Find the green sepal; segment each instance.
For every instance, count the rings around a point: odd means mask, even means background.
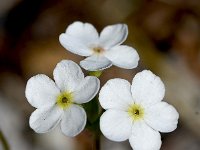
[[[90,76],[94,76],[98,78],[102,75],[103,71],[89,71],[88,75]]]

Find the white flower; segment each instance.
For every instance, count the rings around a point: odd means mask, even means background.
[[[66,60],[62,60],[64,61],[59,62],[54,70],[53,75],[54,75],[55,83],[50,78],[45,75],[40,74],[33,77],[28,80],[25,93],[28,101],[33,107],[38,108],[31,114],[29,122],[30,126],[35,132],[39,133],[43,133],[47,132],[51,130],[60,122],[62,132],[66,135],[71,137],[75,136],[81,132],[84,128],[86,123],[86,113],[84,109],[79,104],[85,103],[91,100],[97,93],[99,89],[99,79],[92,76],[88,76],[84,78],[84,74],[78,65],[72,61]]]
[[[110,25],[104,28],[99,36],[97,31],[92,24],[79,22],[75,22],[68,26],[65,33],[60,34],[59,40],[63,47],[64,47],[71,52],[81,56],[86,56],[87,58],[81,61],[80,64],[84,69],[92,71],[102,70],[110,67],[113,65],[123,68],[127,69],[131,69],[137,67],[139,59],[138,53],[132,47],[121,45],[126,39],[128,34],[128,30],[127,25],[123,24]]]
[[[136,75],[132,81],[132,85],[127,81],[123,79],[112,79],[107,82],[102,88],[99,95],[100,104],[106,110],[103,114],[100,119],[100,128],[103,134],[109,139],[115,141],[124,141],[128,139],[131,145],[134,150],[158,150],[161,146],[161,137],[159,132],[170,132],[176,129],[178,121],[179,115],[175,108],[167,103],[162,101],[165,91],[164,85],[160,78],[155,75],[150,71],[144,70]]]

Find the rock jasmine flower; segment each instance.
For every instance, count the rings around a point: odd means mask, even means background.
[[[123,24],[118,24],[106,26],[99,35],[97,31],[92,24],[79,22],[77,21],[68,26],[65,33],[62,33],[59,38],[61,45],[69,51],[73,53],[78,55],[88,57],[80,62],[80,64],[84,69],[91,71],[103,70],[112,66],[113,65],[123,68],[127,69],[131,69],[137,67],[139,59],[138,54],[134,48],[125,45],[121,45],[126,39],[128,34],[128,30],[127,25]]]
[[[38,108],[31,114],[29,122],[30,126],[35,132],[40,133],[44,133],[52,130],[59,122],[61,127],[62,132],[67,136],[71,137],[75,136],[81,132],[84,128],[86,123],[86,114],[85,110],[81,106],[81,104],[90,101],[97,93],[99,89],[99,79],[95,77],[91,76],[84,77],[84,75],[82,71],[78,65],[72,61],[68,60],[64,60],[59,62],[54,70],[53,74],[54,76],[55,82],[47,76],[42,74],[34,76],[28,80],[26,87],[25,94],[28,101],[33,107]]]
[[[107,82],[102,88],[99,95],[99,100],[102,107],[107,110],[103,114],[100,119],[100,128],[103,134],[109,139],[115,141],[124,141],[128,139],[131,145],[134,150],[156,150],[160,149],[161,145],[161,137],[159,132],[170,132],[176,129],[178,121],[179,115],[175,108],[167,103],[162,101],[164,97],[165,92],[165,88],[163,83],[159,77],[155,75],[150,71],[145,70],[135,75],[134,79],[133,77],[132,85],[127,81],[123,79],[112,79]]]

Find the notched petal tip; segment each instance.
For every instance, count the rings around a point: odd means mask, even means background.
[[[98,92],[100,87],[100,83],[99,79],[93,76],[87,76],[79,85],[75,91],[73,92],[74,96],[74,101],[79,104],[86,103],[93,99],[96,95]]]
[[[62,118],[61,123],[61,129],[64,135],[68,136],[69,137],[73,137],[77,135],[84,130],[86,124],[87,118],[85,110],[81,107],[77,105],[73,104],[72,107],[71,107],[67,110],[65,112]]]
[[[110,109],[103,113],[103,114],[100,119],[100,128],[105,137],[113,141],[119,142],[127,140],[130,136],[131,135],[132,121],[128,115],[127,112],[118,110],[116,109]]]
[[[62,91],[74,91],[74,90],[84,78],[84,75],[79,65],[74,62],[70,60],[61,60],[56,66],[53,72],[54,78],[57,85],[60,89]]]
[[[89,23],[85,22],[87,23],[79,22],[81,21],[77,21],[73,23],[68,26],[65,33],[67,35],[74,38],[74,40],[78,40],[78,41],[87,46],[89,46],[93,43],[94,43],[98,40],[99,36],[97,31],[93,25]]]
[[[141,72],[137,73],[133,79],[131,88],[132,96],[135,98],[136,102],[141,103],[144,105],[150,105],[154,104],[163,100],[165,93],[165,87],[161,79],[150,71],[148,70],[144,70]]]
[[[29,120],[29,124],[32,129],[37,133],[45,133],[50,131],[55,128],[57,124],[58,124],[61,118],[62,110],[56,107],[57,106],[53,106],[51,107],[47,107],[40,109],[36,109],[31,115]]]
[[[55,99],[57,95],[59,92],[59,90],[55,84],[53,80],[52,80],[47,76],[43,74],[38,74],[38,75],[31,77],[27,82],[25,90],[25,95],[28,101],[32,106],[37,108],[46,106],[51,105],[55,103]]]
[[[179,115],[176,109],[171,105],[165,102],[160,102],[151,106],[146,109],[146,115],[145,120],[147,124],[155,130],[165,133],[174,131],[177,127]]]
[[[161,136],[159,132],[154,130],[143,122],[138,122],[134,124],[132,128],[132,134],[130,138],[129,137],[129,141],[131,145],[131,147],[135,150],[159,150],[161,146],[162,142],[161,140]]]
[[[92,24],[87,22],[75,21],[73,23],[69,24],[67,28],[66,27],[66,32],[64,33],[67,33],[72,34],[70,33],[74,34],[72,33],[76,30],[74,29],[79,29],[86,28],[86,29],[90,28],[96,32],[96,30]]]
[[[72,53],[82,56],[89,56],[93,53],[92,52],[88,46],[86,41],[83,40],[79,38],[71,36],[71,35],[65,33],[61,33],[63,34],[60,34],[59,39],[60,44],[67,50],[71,52]]]
[[[127,110],[129,105],[133,103],[134,103],[131,93],[130,88],[131,87],[130,83],[126,80],[118,78],[114,78],[116,79],[111,79],[106,82],[101,89],[99,95],[99,101],[101,106],[105,109],[110,109],[110,108],[122,110]]]
[[[132,69],[137,67],[138,66],[139,56],[136,50],[133,48],[129,46],[123,45],[119,45],[121,46],[116,46],[111,48],[110,50],[105,52],[105,57],[107,57],[113,64],[113,65],[117,66],[121,68],[128,69]]]
[[[101,41],[99,41],[101,45],[107,49],[108,49],[117,45],[119,45],[125,41],[128,35],[128,28],[126,24],[116,24],[114,25],[109,25],[104,28],[100,34],[100,38],[99,40]]]
[[[86,70],[91,71],[100,71],[111,67],[112,65],[111,61],[106,58],[107,57],[98,56],[92,55],[94,56],[91,56],[85,59],[80,62],[80,66]]]

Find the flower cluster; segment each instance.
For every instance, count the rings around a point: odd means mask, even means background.
[[[165,88],[163,83],[159,77],[155,75],[150,71],[145,70],[136,74],[132,81],[132,85],[126,80],[118,78],[109,80],[101,89],[99,93],[99,102],[102,108],[106,110],[100,117],[100,129],[105,137],[114,141],[122,141],[129,140],[131,147],[135,150],[158,150],[161,146],[161,137],[159,132],[170,132],[176,129],[178,121],[179,115],[175,108],[162,100],[165,94]],[[45,75],[41,74],[33,77],[28,80],[26,87],[25,94],[28,101],[36,110],[31,114],[29,122],[31,128],[38,133],[45,133],[51,130],[60,123],[61,129],[66,136],[73,137],[79,134],[85,127],[87,120],[86,112],[81,104],[86,103],[93,99],[98,93],[100,86],[100,82],[98,78],[94,76],[89,76],[85,77],[80,67],[74,62],[70,60],[62,60],[55,68],[53,74],[55,82]],[[99,35],[93,25],[88,23],[74,22],[66,30],[66,32],[61,34],[59,38],[61,45],[72,53],[87,57],[80,62],[80,66],[86,70],[91,71],[101,71],[114,65],[126,69],[132,69],[138,66],[139,56],[135,49],[129,46],[121,45],[126,39],[128,34],[127,25],[123,24],[110,25],[104,28]]]

